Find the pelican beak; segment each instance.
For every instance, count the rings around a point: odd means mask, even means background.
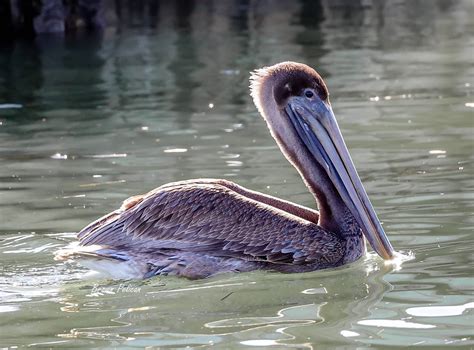
[[[342,199],[358,222],[365,236],[374,250],[384,259],[388,260],[394,257],[395,252],[385,233],[373,208],[356,170],[342,136],[330,104],[316,97],[311,100],[301,96],[294,96],[289,99],[285,110],[300,137],[316,160],[323,166]]]

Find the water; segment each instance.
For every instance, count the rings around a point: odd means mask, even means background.
[[[131,16],[108,28],[102,37],[39,38],[34,42],[16,42],[0,53],[0,345],[78,348],[147,346],[241,348],[392,348],[413,345],[443,349],[449,344],[462,348],[473,348],[473,191],[474,24],[471,0],[458,1],[336,2],[181,2],[162,4],[158,13],[144,21]],[[84,268],[54,262],[53,252],[74,239],[73,233],[95,218],[119,206],[123,199],[170,181],[201,177],[227,178],[247,187],[310,206],[314,204],[299,178],[280,153],[248,96],[248,71],[287,59],[304,62],[320,70],[330,88],[333,107],[362,179],[394,247],[415,257],[399,266],[386,265],[372,253],[353,265],[329,271],[289,275],[259,272],[190,281],[169,277],[144,281],[83,280]]]

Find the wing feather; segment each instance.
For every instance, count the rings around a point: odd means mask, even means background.
[[[121,208],[99,219],[79,232],[78,237],[82,245],[102,244],[110,247],[121,246],[137,250],[170,249],[189,250],[207,253],[217,256],[231,256],[249,260],[296,264],[311,263],[337,263],[342,257],[344,252],[342,243],[336,236],[325,231],[315,224],[294,215],[246,197],[225,186],[209,183],[200,184],[183,182],[158,188],[143,196],[136,196],[124,202]]]

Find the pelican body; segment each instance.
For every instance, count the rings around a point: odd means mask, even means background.
[[[357,173],[341,134],[329,101],[327,87],[318,73],[307,65],[291,62],[284,62],[254,71],[251,76],[251,97],[284,155],[297,170],[317,203],[319,211],[247,189],[229,181],[217,179],[197,179],[166,184],[142,195],[132,197],[125,201],[120,208],[106,215],[87,226],[78,233],[78,243],[57,253],[57,260],[78,260],[84,265],[119,278],[146,278],[158,275],[176,275],[194,279],[207,277],[221,273],[250,271],[260,269],[295,273],[335,267],[355,261],[365,253],[365,238],[383,259],[392,259],[394,251],[376,215]]]

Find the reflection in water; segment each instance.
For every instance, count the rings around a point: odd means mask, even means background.
[[[178,117],[178,127],[182,129],[189,129],[189,116],[194,112],[194,92],[198,90],[201,86],[200,82],[195,81],[193,75],[201,65],[196,49],[198,45],[191,29],[191,16],[194,11],[194,1],[184,0],[176,1],[176,13],[174,23],[177,36],[175,42],[176,56],[168,66],[174,77],[175,87],[176,91],[172,106],[173,110],[180,111],[180,116],[186,115],[188,117],[182,118]]]
[[[120,1],[107,14],[110,23],[101,35],[77,31],[75,35],[45,36],[0,44],[0,307],[0,337],[2,346],[23,346],[31,344],[57,344],[72,347],[180,345],[208,346],[209,341],[227,347],[252,346],[333,348],[337,346],[411,346],[415,344],[444,348],[447,344],[472,346],[472,233],[472,112],[474,79],[472,73],[473,20],[470,0],[364,1],[337,0],[263,1]],[[245,186],[310,206],[315,206],[299,178],[279,153],[248,97],[248,72],[257,67],[288,59],[305,62],[319,69],[327,81],[338,120],[363,181],[396,249],[415,252],[415,259],[404,263],[398,272],[371,257],[346,269],[299,275],[257,274],[230,275],[195,283],[171,279],[142,282],[140,293],[90,294],[95,283],[114,287],[107,281],[81,281],[84,271],[75,266],[59,265],[52,260],[52,252],[72,240],[73,233],[99,215],[116,208],[123,199],[171,181],[197,177],[229,178]]]
[[[406,311],[409,315],[425,317],[434,317],[455,316],[462,315],[466,310],[474,308],[474,302],[470,302],[463,305],[442,306],[434,307],[416,307],[407,309]]]
[[[390,271],[372,254],[364,261],[348,267],[326,272],[295,275],[267,274],[259,273],[241,275],[198,282],[194,285],[180,280],[163,279],[136,284],[135,290],[140,289],[140,302],[133,293],[121,292],[117,283],[100,287],[109,292],[99,295],[89,294],[97,285],[85,286],[78,296],[77,286],[71,290],[67,287],[60,293],[63,310],[69,312],[100,312],[112,316],[110,327],[99,327],[75,328],[62,336],[68,338],[84,338],[118,340],[125,345],[132,346],[154,341],[156,345],[194,346],[210,344],[231,344],[258,345],[271,344],[282,347],[297,347],[312,348],[312,344],[324,343],[345,344],[345,339],[340,329],[350,330],[360,319],[370,315],[369,310],[392,288],[382,277]],[[187,328],[177,332],[181,319],[169,320],[169,312],[186,315]],[[279,291],[277,300],[269,299],[269,293],[278,287]],[[234,305],[242,305],[237,318],[232,315]],[[313,335],[301,343],[301,332]],[[263,316],[254,316],[254,308],[262,309]],[[87,297],[82,306],[77,305],[76,300]],[[307,293],[308,290],[322,290],[324,293]],[[140,330],[140,340],[135,339],[137,330]],[[175,304],[172,300],[181,300],[181,304]],[[190,334],[190,329],[202,331]]]

